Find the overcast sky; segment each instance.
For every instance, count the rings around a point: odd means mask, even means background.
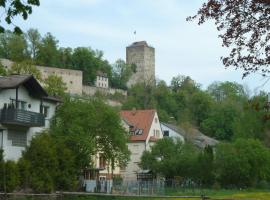
[[[145,40],[156,49],[156,76],[160,79],[164,80],[169,84],[172,77],[178,74],[187,75],[199,83],[205,88],[211,83],[215,81],[235,81],[249,86],[252,91],[259,86],[263,84],[265,80],[258,75],[251,75],[243,80],[241,71],[225,69],[220,60],[221,56],[226,54],[227,50],[222,48],[220,39],[213,23],[208,23],[199,27],[195,22],[186,22],[186,17],[195,14],[197,10],[203,2],[203,0],[95,0],[41,0],[41,7],[35,7],[33,13],[27,21],[17,20],[16,24],[20,26],[24,30],[31,28],[36,28],[43,34],[50,31],[59,41],[60,46],[68,47],[89,46],[94,49],[98,49],[104,51],[104,57],[112,63],[119,58],[125,59],[125,47],[135,41]],[[259,89],[269,90],[269,84]],[[136,29],[136,35],[133,34]]]

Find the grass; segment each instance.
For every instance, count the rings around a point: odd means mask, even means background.
[[[257,190],[253,189],[241,190],[227,190],[223,189],[217,190],[210,189],[200,190],[179,190],[173,189],[175,190],[166,190],[166,195],[173,196],[200,196],[201,192],[202,192],[208,197],[213,200],[222,200],[226,199],[226,200],[230,199],[237,200],[270,200],[270,190]],[[138,197],[130,196],[121,197],[117,196],[108,196],[82,195],[65,195],[64,197],[60,197],[56,199],[67,200],[166,200],[200,200],[197,198],[172,198],[144,197],[136,196]],[[55,198],[49,198],[45,196],[41,197],[17,197],[13,196],[15,197],[9,199],[11,199],[12,200],[45,200],[51,199],[55,200]]]
[[[222,195],[210,196],[217,199],[226,199],[247,200],[270,200],[270,193],[269,191],[255,192],[257,191],[251,192],[246,191],[244,192],[237,192],[225,195]]]
[[[208,189],[205,189],[201,190],[196,190],[192,192],[193,191],[187,191],[189,192],[179,190],[177,191],[170,191],[167,194],[175,196],[190,195],[198,195],[203,194],[206,196],[211,198],[212,199],[221,199],[219,200],[226,199],[245,200],[270,200],[270,190],[258,190],[254,189],[238,190],[228,190],[222,189],[218,190]]]

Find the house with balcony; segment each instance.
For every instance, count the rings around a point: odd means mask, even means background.
[[[163,137],[163,136],[158,116],[156,110],[126,110],[120,112],[122,120],[123,125],[126,129],[129,134],[128,148],[131,152],[130,159],[126,167],[120,167],[120,173],[124,181],[129,181],[140,180],[141,177],[146,177],[148,172],[143,171],[139,166],[140,161],[142,155],[145,150],[150,150],[150,148],[155,142]]]
[[[18,160],[21,156],[21,154],[25,147],[30,144],[31,138],[50,126],[50,121],[54,114],[56,107],[59,102],[59,99],[49,96],[47,93],[37,80],[31,75],[10,75],[12,76],[0,77],[0,149],[4,150],[4,160]]]

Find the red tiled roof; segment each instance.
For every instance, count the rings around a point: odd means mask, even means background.
[[[152,125],[153,119],[155,115],[156,110],[128,110],[126,111],[121,111],[120,114],[123,119],[127,121],[133,125],[135,129],[142,129],[143,131],[142,135],[134,135],[130,136],[130,140],[133,141],[144,141],[147,139],[151,125]]]

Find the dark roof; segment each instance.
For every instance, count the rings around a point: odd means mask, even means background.
[[[96,75],[99,76],[107,78],[108,77],[107,74],[101,71],[97,71]]]
[[[47,96],[42,98],[45,100],[56,102],[62,102],[62,99],[60,97],[52,96]]]
[[[11,89],[16,88],[22,85],[28,90],[30,95],[34,97],[47,97],[48,95],[47,93],[40,84],[33,76],[34,75],[10,75],[12,76],[0,77],[0,89]]]
[[[160,123],[167,127],[173,130],[183,136],[185,140],[189,141],[196,146],[200,148],[204,148],[207,146],[214,146],[218,144],[219,142],[215,139],[205,135],[198,130],[194,128],[190,128],[190,130],[186,131],[180,127],[170,124],[162,122]]]
[[[186,132],[184,131],[185,130],[172,124],[164,123],[165,122],[160,122],[161,124],[171,129],[180,135],[184,137],[186,136]]]
[[[146,41],[138,41],[133,43],[129,46],[128,47],[144,46],[150,47],[149,46]]]

